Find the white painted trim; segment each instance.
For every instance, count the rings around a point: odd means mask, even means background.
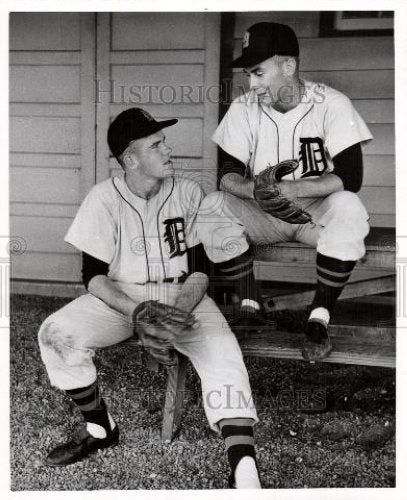
[[[220,63],[220,13],[208,13],[205,17],[205,53],[204,82],[205,90],[209,94],[205,96],[204,103],[203,151],[202,186],[207,193],[216,190],[217,186],[217,147],[211,138],[218,125],[219,113],[219,85]]]
[[[81,13],[81,66],[80,83],[81,105],[81,131],[80,144],[81,162],[79,196],[81,202],[95,183],[96,177],[96,148],[95,144],[96,138],[95,126],[96,116],[95,91],[95,78],[96,74],[95,61],[96,42],[95,37],[95,14],[89,13]]]
[[[110,154],[106,138],[109,125],[110,103],[111,97],[105,93],[98,96],[95,89],[96,111],[96,183],[103,181],[109,177],[109,156]],[[103,90],[107,90],[111,82],[110,63],[110,45],[111,15],[108,13],[101,13],[97,13],[96,42],[96,79]]]

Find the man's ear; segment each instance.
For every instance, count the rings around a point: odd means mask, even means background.
[[[290,57],[288,59],[284,61],[283,66],[283,72],[285,76],[290,77],[294,75],[296,71],[297,67],[297,63],[295,59],[296,58]]]
[[[130,151],[123,153],[123,162],[126,168],[129,169],[133,170],[137,168],[139,166],[139,162],[135,154],[134,154]]]

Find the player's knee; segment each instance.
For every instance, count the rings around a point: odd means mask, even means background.
[[[44,321],[39,330],[38,337],[39,344],[42,349],[46,349],[54,351],[59,355],[63,354],[64,346],[68,347],[68,345],[70,338],[69,334],[63,326],[55,315],[52,315]]]
[[[342,191],[334,193],[330,196],[330,202],[332,207],[337,210],[341,213],[351,217],[353,216],[358,217],[362,217],[366,220],[368,217],[366,210],[358,196],[358,195],[350,191]]]
[[[199,212],[200,216],[216,215],[220,215],[223,213],[227,194],[222,191],[216,191],[207,195],[202,201],[200,205]]]
[[[345,191],[339,191],[334,193],[330,195],[330,199],[333,204],[335,204],[346,207],[350,205],[351,206],[360,203],[360,201],[358,195],[350,191],[343,190]]]
[[[365,238],[369,231],[369,226],[368,222],[369,216],[364,206],[359,198],[355,193],[348,191],[342,191],[333,194],[330,198],[331,208],[334,212],[334,219],[336,219],[339,226],[345,222],[346,227],[350,234],[356,235],[361,238]]]
[[[38,339],[40,346],[44,347],[48,347],[52,346],[56,336],[58,334],[59,330],[57,323],[53,321],[51,317],[48,317],[42,324],[39,330],[38,335]]]

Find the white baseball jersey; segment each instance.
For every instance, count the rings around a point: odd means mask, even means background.
[[[194,224],[199,205],[203,197],[202,189],[196,182],[187,179],[165,178],[159,192],[149,200],[142,199],[131,192],[126,183],[123,174],[102,182],[93,187],[83,202],[64,240],[86,253],[109,264],[109,276],[112,280],[127,283],[161,282],[165,279],[179,277],[188,273],[186,249],[199,243],[195,235]]]
[[[287,176],[283,180],[292,180],[309,177],[318,177],[333,170],[332,158],[345,149],[357,143],[364,143],[372,139],[370,131],[347,97],[342,93],[322,84],[304,81],[306,90],[302,96],[301,101],[296,107],[285,113],[280,113],[269,106],[265,106],[260,103],[256,94],[251,91],[234,100],[222,121],[213,135],[213,139],[222,149],[242,162],[249,167],[249,177],[257,175],[268,166],[289,159],[297,159],[301,165],[294,173]]]

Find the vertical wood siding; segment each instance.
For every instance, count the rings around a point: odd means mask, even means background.
[[[98,48],[103,47],[98,54],[98,83],[100,91],[97,107],[98,130],[97,141],[99,156],[97,163],[97,179],[101,180],[120,171],[119,166],[103,143],[109,122],[121,111],[133,106],[141,106],[157,119],[178,118],[178,124],[165,130],[168,145],[172,147],[174,164],[179,174],[196,179],[208,193],[216,188],[216,149],[209,137],[217,125],[218,108],[217,91],[219,68],[219,14],[189,13],[116,13],[98,15],[98,33],[110,33],[110,39],[98,39]],[[212,99],[205,99],[212,88]]]
[[[93,94],[95,73],[94,60],[95,43],[94,38],[94,15],[73,13],[12,13],[10,19],[10,192],[11,236],[24,238],[27,248],[26,253],[12,257],[12,278],[35,280],[77,281],[80,279],[80,257],[73,247],[63,242],[63,238],[73,218],[86,191],[93,185],[95,178],[95,144],[94,123],[95,119]]]
[[[106,141],[107,128],[111,119],[124,109],[135,106],[143,106],[158,120],[173,117],[180,119],[178,124],[166,130],[167,141],[173,148],[174,162],[179,173],[195,179],[208,191],[216,189],[216,148],[210,137],[218,122],[217,90],[219,75],[220,14],[188,13],[13,13],[10,20],[10,187],[12,236],[25,238],[28,251],[13,258],[12,277],[17,279],[80,282],[80,256],[71,246],[64,243],[63,238],[82,200],[92,186],[117,172],[120,168],[114,159],[110,157]],[[210,90],[211,100],[205,99]]]

